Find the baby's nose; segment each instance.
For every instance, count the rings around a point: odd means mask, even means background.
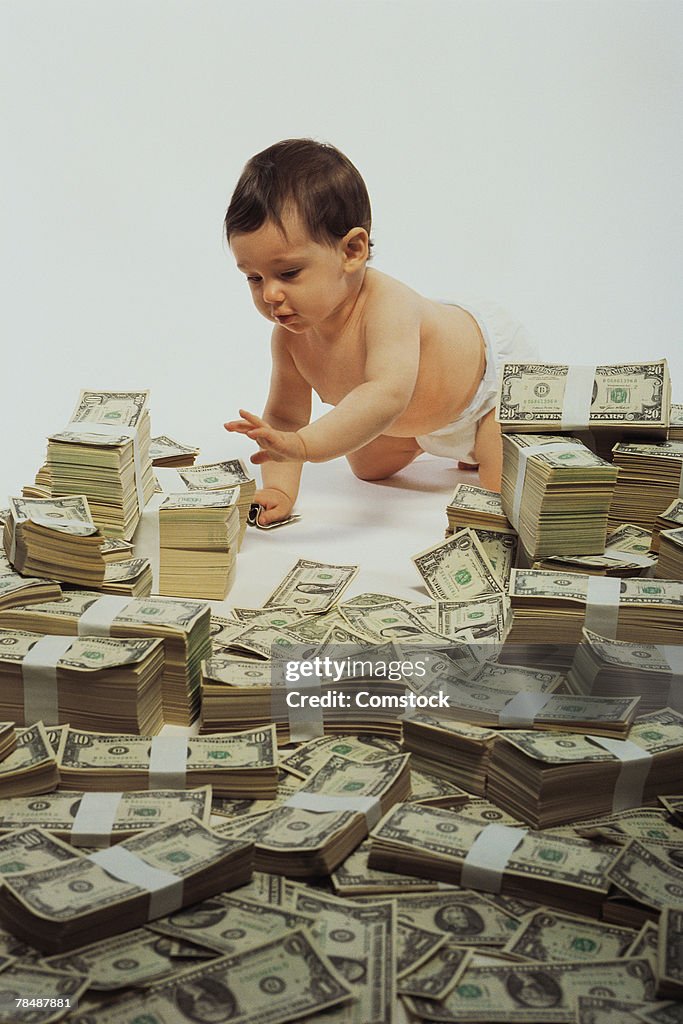
[[[272,281],[274,282],[264,282],[263,287],[263,299],[265,303],[274,304],[282,302],[284,298],[282,287],[278,282]]]

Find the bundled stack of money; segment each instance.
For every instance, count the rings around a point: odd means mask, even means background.
[[[104,580],[98,588],[105,594],[116,594],[127,595],[131,597],[142,597],[147,596],[151,593],[153,582],[153,574],[149,559],[144,557],[118,560],[106,565]]]
[[[159,507],[159,526],[160,564],[159,593],[170,596],[178,595],[223,601],[230,589],[234,580],[240,525],[238,507],[239,489],[235,487],[229,490],[214,492],[193,491],[168,496]]]
[[[98,604],[102,595],[86,591],[67,592],[60,600],[0,611],[0,627],[33,631],[53,635],[89,635],[106,631],[114,637],[159,637],[164,640],[165,656],[162,684],[162,697],[164,721],[171,724],[188,725],[198,716],[199,704],[200,664],[209,655],[211,643],[209,633],[210,610],[208,604],[195,601],[156,597],[129,600],[107,596]]]
[[[670,416],[668,434],[667,436],[669,440],[683,440],[683,404],[676,403],[672,403],[670,410]]]
[[[659,538],[659,555],[654,575],[658,578],[668,579],[683,580],[683,526],[675,529],[661,531]]]
[[[626,522],[635,524],[647,530],[652,530],[659,514],[679,497],[683,464],[683,441],[667,441],[657,444],[633,443],[618,443],[613,450],[613,461],[619,468],[619,475],[609,512],[610,526]]]
[[[182,470],[180,476],[189,491],[200,490],[231,490],[235,487],[239,487],[239,497],[237,501],[240,523],[239,543],[240,545],[246,529],[249,511],[256,488],[255,480],[239,458],[217,463],[191,466]]]
[[[538,828],[547,828],[626,807],[653,803],[659,794],[673,793],[679,788],[683,761],[683,715],[669,708],[636,718],[627,741],[606,739],[581,733],[565,734],[550,732],[514,731],[502,733],[494,746],[488,781],[488,797],[508,812]],[[637,769],[630,762],[638,762]]]
[[[656,562],[656,558],[649,554],[653,534],[632,524],[623,524],[608,532],[604,553],[595,555],[561,555],[549,556],[533,564],[532,568],[536,569],[559,570],[563,572],[580,572],[592,575],[612,576],[624,578],[649,575]]]
[[[0,762],[0,798],[27,796],[45,793],[55,789],[59,783],[59,774],[55,753],[49,739],[44,726],[40,722],[27,728],[16,730],[16,748]]]
[[[503,436],[503,469],[501,495],[503,509],[518,532],[523,546],[530,558],[537,559],[545,555],[602,553],[605,546],[608,513],[617,477],[617,469],[594,454],[577,439],[548,434],[508,434]]]
[[[3,536],[5,553],[12,566],[21,574],[49,578],[73,584],[98,588],[105,579],[105,561],[101,550],[104,538],[93,521],[86,496],[78,495],[73,497],[40,499],[10,498],[10,513],[5,523]]]
[[[466,601],[437,601],[435,607],[436,622],[435,627],[437,633],[449,639],[480,643],[503,641],[506,632],[509,613],[509,602],[506,594],[502,593]]]
[[[7,557],[0,549],[0,610],[9,608],[13,606],[58,599],[62,593],[62,589],[57,581],[39,578],[25,577],[14,571]]]
[[[659,548],[659,536],[662,530],[668,530],[683,526],[683,498],[675,498],[665,510],[658,515],[652,530],[652,534],[651,547],[652,551],[657,552]]]
[[[76,846],[95,848],[107,847],[152,828],[193,816],[208,826],[211,813],[211,786],[185,790],[164,789],[114,793],[108,792],[53,792],[36,801],[34,797],[19,797],[3,800],[0,806],[0,834],[30,827],[50,830],[51,835],[57,835]]]
[[[476,598],[502,593],[503,587],[481,543],[472,529],[466,528],[459,531],[449,538],[413,556],[412,560],[432,597],[442,601],[468,601]]]
[[[146,788],[181,788],[211,785],[216,796],[258,799],[269,799],[275,796],[277,785],[277,749],[274,725],[266,728],[238,733],[194,737],[174,736],[147,737],[89,732],[69,727],[62,735],[58,750],[61,784],[64,789],[94,791],[126,791]]]
[[[497,824],[485,826],[457,812],[411,804],[404,804],[393,809],[372,831],[369,866],[463,885],[468,888],[486,888],[490,883],[475,856],[481,851],[483,861],[501,842],[501,829],[511,828]],[[516,842],[495,883],[495,891],[596,917],[609,888],[607,870],[615,858],[614,848],[556,834],[514,829]],[[478,847],[470,853],[476,839]]]
[[[106,850],[52,867],[6,878],[0,894],[0,922],[14,935],[49,952],[59,952],[139,926],[174,909],[200,901],[220,891],[242,885],[249,881],[252,871],[252,847],[248,843],[228,841],[192,817],[154,829]],[[121,867],[125,855],[126,869]]]
[[[154,466],[179,467],[193,466],[200,452],[199,448],[187,446],[165,435],[161,435],[150,440],[150,457]]]
[[[52,496],[87,494],[93,518],[103,533],[131,539],[143,507],[153,493],[154,485],[150,453],[150,419],[147,404],[149,391],[119,392],[82,390],[70,421],[63,430],[51,435],[48,440],[47,460]]]
[[[133,543],[122,538],[108,537],[103,540],[101,548],[103,557],[107,566],[118,562],[130,560],[133,556]]]
[[[164,661],[163,642],[159,639],[116,639],[109,637],[65,638],[65,644],[53,654],[47,653],[36,669],[32,667],[30,652],[39,650],[45,642],[38,633],[0,629],[0,713],[22,724],[31,725],[39,717],[48,724],[71,722],[75,726],[90,729],[106,729],[114,732],[157,733],[163,725],[161,683]],[[45,664],[52,660],[52,679],[47,678]]]
[[[468,527],[507,531],[511,529],[511,525],[503,511],[500,494],[475,485],[460,483],[456,487],[446,509],[448,524],[446,533],[447,537],[461,529]]]
[[[612,697],[641,697],[637,712],[642,715],[668,707],[676,707],[678,692],[683,696],[683,675],[679,666],[673,667],[667,658],[667,648],[659,648],[653,644],[638,644],[608,639],[584,628],[567,676],[567,684],[572,693]]]
[[[414,768],[425,770],[482,797],[485,793],[488,768],[496,734],[493,730],[448,719],[437,718],[419,711],[403,721],[403,739],[404,749],[411,754],[411,763]]]

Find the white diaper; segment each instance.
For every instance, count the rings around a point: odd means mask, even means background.
[[[474,452],[476,435],[479,423],[486,414],[495,408],[500,368],[503,363],[513,361],[538,361],[537,348],[522,326],[497,304],[487,300],[478,300],[472,304],[446,302],[447,305],[456,305],[472,315],[477,322],[485,342],[486,350],[486,368],[479,386],[470,404],[455,421],[426,435],[415,437],[423,451],[436,455],[455,459],[472,464],[476,463]]]

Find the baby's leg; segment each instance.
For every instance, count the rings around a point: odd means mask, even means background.
[[[475,457],[479,465],[479,477],[481,486],[490,490],[500,492],[501,486],[502,462],[502,438],[499,424],[495,418],[495,410],[492,410],[482,418],[478,425],[475,442]]]
[[[367,481],[375,481],[385,479],[393,475],[413,461],[422,451],[414,438],[406,437],[394,437],[382,435],[346,457],[355,475],[360,479]]]

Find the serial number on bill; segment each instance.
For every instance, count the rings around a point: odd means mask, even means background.
[[[71,1008],[72,1004],[70,998],[43,997],[23,998],[15,997],[15,1004],[17,1008]]]

